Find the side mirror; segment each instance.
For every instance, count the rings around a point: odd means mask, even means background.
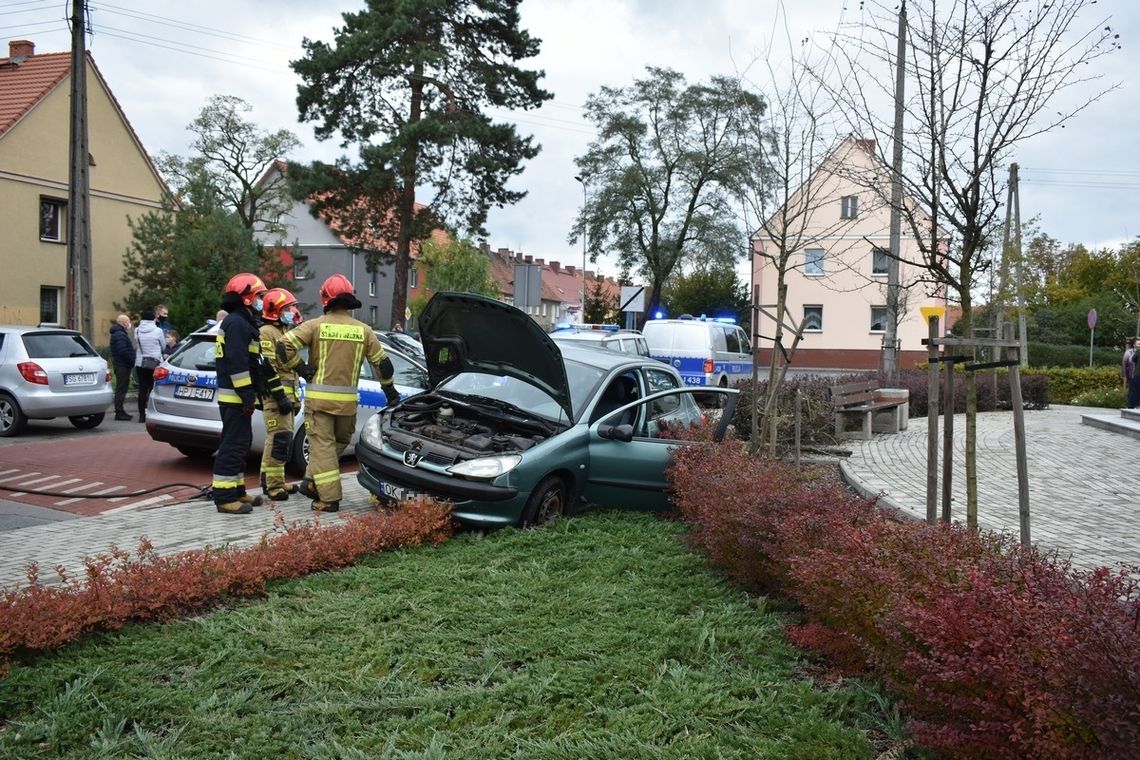
[[[601,438],[625,442],[630,442],[633,438],[633,426],[629,424],[615,425],[602,424],[598,428],[598,434]]]

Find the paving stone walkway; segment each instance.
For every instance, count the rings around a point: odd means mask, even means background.
[[[1122,563],[1140,566],[1140,442],[1120,434],[1081,425],[1081,415],[1087,408],[1056,405],[1046,410],[1025,412],[1029,482],[1031,540],[1043,548],[1055,549],[1070,556],[1075,566],[1087,568]],[[885,494],[887,501],[908,514],[926,519],[927,419],[911,418],[908,430],[892,435],[876,435],[871,442],[851,442],[852,456],[841,464],[850,483],[868,492]],[[988,412],[977,415],[978,519],[980,527],[1019,535],[1017,478],[1012,413]],[[965,414],[954,417],[952,520],[965,522]],[[942,442],[940,436],[938,473],[941,479]],[[938,487],[938,504],[941,513],[941,480]]]

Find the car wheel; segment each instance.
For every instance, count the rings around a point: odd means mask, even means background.
[[[535,527],[545,525],[553,522],[565,514],[567,497],[568,493],[566,483],[558,475],[551,475],[546,478],[534,489],[524,509],[521,523],[521,527]]]
[[[6,393],[0,393],[0,436],[7,437],[19,434],[26,425],[27,419],[13,397]]]
[[[74,427],[78,429],[93,429],[102,423],[105,417],[105,413],[84,415],[69,416],[69,420]]]
[[[290,450],[290,454],[286,466],[287,471],[292,475],[298,477],[304,476],[307,467],[309,455],[309,443],[306,434],[304,425],[302,425],[295,435]]]
[[[183,455],[192,459],[207,459],[212,456],[213,451],[205,448],[183,445],[175,445],[176,450]]]

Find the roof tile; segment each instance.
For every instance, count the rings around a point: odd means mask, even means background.
[[[0,58],[0,138],[67,76],[70,70],[70,53],[57,53],[35,54],[14,65],[8,57]]]

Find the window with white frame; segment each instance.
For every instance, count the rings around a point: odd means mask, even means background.
[[[802,327],[802,330],[806,332],[822,332],[822,323],[823,305],[805,305]]]
[[[410,266],[408,273],[408,287],[413,289],[418,287],[418,271],[414,266]]]
[[[858,197],[854,195],[841,197],[841,218],[846,219],[855,219],[858,215]]]
[[[66,208],[66,202],[56,198],[40,197],[39,236],[41,240],[53,242],[64,242],[63,229],[63,220]]]
[[[888,318],[888,310],[886,306],[870,306],[870,332],[885,332]]]
[[[311,276],[308,270],[308,262],[309,260],[307,256],[295,256],[293,260],[293,272],[292,270],[293,279],[298,281],[307,279]]]
[[[376,293],[376,287],[375,274],[373,274],[373,279],[369,280],[368,295],[371,297],[375,297]]]
[[[41,286],[40,299],[40,324],[60,324],[62,288],[51,286]]]
[[[874,247],[872,250],[872,275],[888,275],[889,263],[890,258],[888,250],[880,247]]]
[[[825,253],[823,249],[807,249],[805,252],[804,274],[810,276],[822,276],[824,273],[824,261]]]
[[[369,307],[369,324],[375,328],[378,324],[378,307],[374,305]]]

